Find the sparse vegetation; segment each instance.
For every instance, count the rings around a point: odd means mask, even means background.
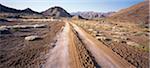
[[[104,20],[102,21],[82,21],[84,20],[77,21],[76,19],[75,24],[76,24],[82,28],[87,32],[97,39],[102,42],[111,49],[122,57],[124,58],[132,64],[138,67],[146,66],[147,64],[146,58],[144,58],[141,56],[140,55],[146,56],[142,53],[144,53],[148,54],[149,50],[149,49],[148,45],[144,46],[145,45],[139,45],[143,42],[133,43],[129,43],[128,41],[134,42],[130,40],[135,39],[130,37],[130,36],[134,36],[138,38],[144,38],[141,36],[144,36],[145,32],[144,33],[142,29],[139,29],[133,30],[134,28],[138,28],[138,26],[131,25],[131,26],[129,24],[128,26],[120,24],[115,25],[115,22],[114,24]],[[138,58],[141,57],[141,59],[137,60],[133,60]],[[127,55],[127,54],[131,54],[132,55]],[[141,62],[138,61],[141,60]],[[133,26],[135,27],[130,27]],[[136,32],[134,33],[131,32]],[[124,56],[123,54],[124,52]],[[128,49],[129,48],[131,49]],[[134,52],[135,51],[137,52]]]

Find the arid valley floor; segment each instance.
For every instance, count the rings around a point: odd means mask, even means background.
[[[24,14],[22,13],[18,15],[17,13],[3,13],[5,12],[0,13],[0,68],[149,68],[149,43],[150,39],[149,38],[150,33],[149,24],[149,20],[148,22],[149,15],[147,15],[147,9],[144,15],[148,16],[147,20],[143,19],[145,23],[135,23],[139,19],[137,18],[132,17],[132,14],[124,18],[121,17],[125,17],[120,13],[125,13],[132,10],[133,9],[127,9],[129,10],[123,11],[109,18],[91,19],[81,19],[78,17],[64,17],[56,18],[49,16],[45,16],[37,14],[38,15]],[[131,7],[133,8],[134,7],[134,9],[139,8],[138,6],[141,6],[142,2],[140,5]],[[127,17],[130,17],[137,20],[133,21],[129,18]],[[135,13],[143,13],[143,17],[144,16],[143,12],[138,11]]]

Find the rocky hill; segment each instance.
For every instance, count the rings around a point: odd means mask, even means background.
[[[71,16],[67,11],[60,7],[56,6],[54,7],[52,7],[48,9],[47,10],[42,12],[43,15],[47,16],[60,17],[71,17]]]
[[[20,10],[18,10],[13,8],[7,7],[1,4],[0,5],[0,13],[3,13],[1,12],[6,13],[17,13],[22,11]]]
[[[39,14],[38,12],[31,10],[33,9],[27,8],[28,9],[20,10],[16,9],[4,6],[5,5],[0,4],[0,13],[17,13],[30,14]]]
[[[38,12],[31,10],[33,9],[27,8],[23,10],[21,10],[21,13],[25,13],[34,14],[40,14]]]

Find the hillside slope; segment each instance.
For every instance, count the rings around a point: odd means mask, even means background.
[[[125,9],[123,9],[116,13],[111,16],[110,19],[112,19],[118,21],[132,22],[137,23],[144,23],[144,24],[148,23],[149,14],[149,10],[148,12],[149,8],[148,10],[149,6],[148,2],[144,1],[146,2],[142,2],[140,3]]]

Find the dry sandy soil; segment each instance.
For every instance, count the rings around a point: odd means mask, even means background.
[[[9,29],[9,33],[7,34],[1,34],[0,37],[0,68],[129,68],[148,68],[148,52],[144,48],[148,47],[148,45],[143,43],[149,41],[146,37],[145,39],[145,33],[143,33],[144,35],[134,35],[133,31],[139,30],[142,31],[142,29],[136,29],[132,31],[126,31],[131,28],[125,26],[121,26],[121,24],[111,23],[93,23],[96,21],[87,21],[73,20],[69,21],[64,19],[65,20],[53,21],[18,21],[16,20],[12,22],[8,23],[0,23],[0,26],[7,25],[7,26],[20,25],[24,25],[45,24],[48,26],[41,28],[37,28],[15,29]],[[122,31],[118,33],[126,32],[124,33],[126,34],[125,36],[130,38],[128,39],[124,38],[119,39],[117,39],[119,40],[114,42],[114,38],[113,37],[115,34],[114,32],[120,31],[121,30]],[[32,35],[37,35],[42,37],[42,38],[31,41],[24,40],[26,36],[30,36]],[[138,44],[142,44],[143,48],[136,47],[132,45],[127,45],[127,41],[138,42]],[[104,39],[96,39],[97,37],[101,37],[101,33],[106,38]],[[144,38],[143,41],[137,41],[134,39],[141,39]],[[101,26],[101,27],[97,29],[93,28],[97,26],[97,25]],[[120,38],[120,37],[117,33],[116,35]],[[111,28],[109,27],[114,27],[115,25],[115,28]],[[122,37],[125,34],[121,35],[121,36]],[[102,32],[97,32],[97,31],[101,31]],[[121,29],[119,30],[115,30],[117,29]]]

